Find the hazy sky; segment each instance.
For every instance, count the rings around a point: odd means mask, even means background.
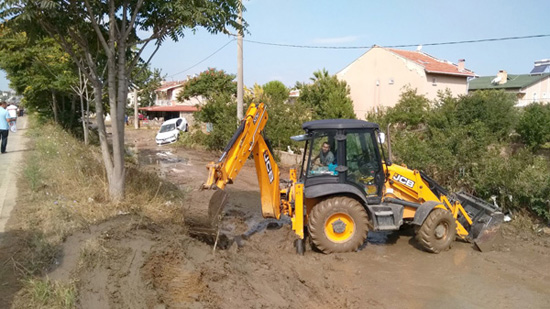
[[[281,44],[340,47],[412,45],[445,42],[546,34],[550,34],[548,15],[550,11],[550,1],[513,1],[509,0],[493,1],[420,1],[388,1],[262,0],[243,1],[246,8],[243,17],[250,25],[244,40]],[[334,75],[369,49],[313,49],[271,46],[244,41],[244,81],[247,86],[279,80],[291,87],[298,81],[306,83],[315,71],[324,68]],[[456,63],[458,59],[466,59],[466,67],[481,76],[495,75],[501,68],[513,74],[529,74],[535,60],[550,58],[550,37],[530,39],[437,46],[424,46],[421,50],[435,57]],[[233,39],[226,35],[211,35],[202,29],[194,34],[190,32],[179,42],[166,42],[157,53],[152,62],[153,67],[160,68],[169,80],[180,80],[211,67],[224,70],[233,74],[237,74],[237,42],[233,41],[204,62],[199,63]],[[0,74],[0,89],[7,89],[5,74]],[[404,47],[400,49],[415,50],[417,47]]]

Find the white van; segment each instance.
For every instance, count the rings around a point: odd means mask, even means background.
[[[156,136],[156,143],[159,145],[167,143],[172,143],[178,140],[180,132],[187,132],[188,128],[188,124],[186,119],[182,117],[178,118],[175,118],[165,121],[161,126]]]

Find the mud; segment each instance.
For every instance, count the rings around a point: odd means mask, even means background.
[[[212,245],[189,236],[185,227],[156,225],[145,218],[122,216],[70,237],[65,244],[63,260],[50,276],[59,279],[77,276],[80,290],[79,306],[85,308],[410,308],[546,308],[550,302],[550,239],[525,233],[519,236],[507,226],[503,228],[503,242],[492,252],[479,252],[469,243],[455,241],[451,250],[438,254],[429,254],[417,248],[412,228],[394,232],[370,233],[364,245],[355,253],[325,255],[315,251],[308,245],[304,256],[296,255],[293,245],[294,235],[290,228],[288,218],[278,221],[262,219],[260,208],[260,199],[253,162],[248,161],[234,184],[227,186],[230,195],[221,229],[234,243],[226,250],[214,250]],[[206,164],[218,157],[213,153],[154,145],[154,132],[142,130],[139,136],[131,136],[141,169],[154,170],[189,194],[182,210],[187,218],[205,213],[207,204],[197,190],[207,175]],[[79,262],[83,245],[95,238],[103,247],[104,257],[86,266]]]

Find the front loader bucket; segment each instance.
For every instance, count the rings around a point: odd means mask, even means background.
[[[473,228],[480,230],[479,231],[474,239],[474,243],[479,250],[483,252],[493,250],[496,245],[499,244],[502,237],[500,231],[500,226],[504,220],[504,213],[498,212],[489,217],[486,223],[479,222],[475,223],[474,224]]]
[[[492,250],[501,238],[500,230],[500,226],[504,221],[504,215],[498,206],[486,202],[476,197],[464,192],[460,192],[455,195],[458,199],[472,220],[472,224],[467,229],[469,233],[468,240],[472,241],[480,251],[488,251]]]

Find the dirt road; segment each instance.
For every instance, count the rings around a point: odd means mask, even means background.
[[[95,239],[108,253],[103,261],[80,272],[80,305],[84,308],[112,307],[117,308],[547,308],[550,302],[550,239],[529,234],[515,235],[505,227],[505,243],[497,251],[482,253],[474,250],[470,244],[456,241],[450,251],[439,254],[430,254],[417,249],[410,230],[388,233],[371,233],[367,242],[358,253],[325,255],[308,249],[304,256],[296,255],[292,242],[294,237],[288,224],[263,229],[260,207],[260,199],[253,162],[248,162],[235,184],[229,186],[230,198],[223,225],[225,232],[238,235],[257,229],[248,239],[225,250],[212,251],[211,246],[185,235],[183,228],[157,225],[144,218],[123,216],[95,227],[87,232],[72,236],[66,241],[64,261],[50,277],[63,278],[77,267],[75,261],[81,245]],[[141,168],[155,171],[187,192],[191,198],[181,207],[186,215],[204,205],[193,193],[206,178],[205,164],[216,158],[215,154],[200,151],[155,146],[153,140],[154,132],[144,130],[129,138],[138,154]]]

